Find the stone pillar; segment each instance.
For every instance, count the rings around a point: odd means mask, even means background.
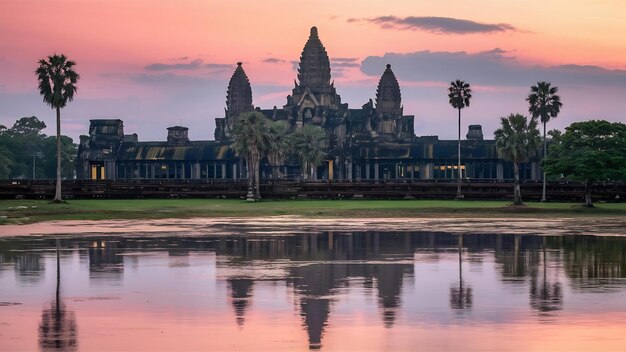
[[[374,179],[377,180],[379,179],[379,165],[376,161],[376,163],[374,163]]]
[[[498,161],[496,167],[496,176],[497,180],[501,180],[504,178],[503,173],[503,165],[501,161]]]
[[[221,166],[222,170],[222,179],[225,179],[226,177],[226,165],[224,162]]]
[[[353,180],[352,165],[353,164],[352,161],[348,161],[346,170],[346,174],[344,178],[351,181]]]
[[[237,172],[237,163],[234,163],[232,166],[233,177],[231,178],[235,180],[238,179]]]
[[[365,179],[369,180],[370,178],[370,166],[369,162],[366,162],[365,165]]]

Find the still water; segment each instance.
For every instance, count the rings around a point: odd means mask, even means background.
[[[256,351],[297,350],[351,350],[574,351],[625,351],[626,343],[626,237],[427,233],[415,232],[310,232],[305,233],[202,235],[170,234],[129,236],[82,234],[53,238],[49,236],[0,238],[0,350],[110,350],[121,351],[152,350],[252,350]]]

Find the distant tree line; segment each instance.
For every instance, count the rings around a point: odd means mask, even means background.
[[[48,136],[42,132],[46,127],[45,123],[34,116],[19,118],[10,129],[0,124],[0,179],[33,179],[33,162],[35,163],[34,174],[35,179],[54,179],[56,175],[56,136]],[[74,162],[77,152],[77,146],[70,137],[62,135],[61,140],[61,170],[62,178],[69,179],[74,178],[75,172]]]

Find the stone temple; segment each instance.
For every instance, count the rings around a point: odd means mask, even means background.
[[[168,128],[166,141],[140,142],[136,134],[124,134],[123,121],[116,119],[103,119],[91,120],[89,136],[81,136],[76,165],[78,178],[91,179],[238,179],[246,177],[243,162],[230,147],[234,122],[241,113],[257,110],[273,121],[285,120],[292,132],[305,124],[320,126],[326,133],[327,161],[317,169],[317,180],[333,178],[339,180],[454,179],[458,177],[456,140],[439,140],[437,136],[416,136],[414,130],[414,115],[404,115],[401,90],[391,66],[381,67],[381,77],[375,92],[375,100],[370,99],[359,108],[351,108],[342,101],[332,80],[330,60],[316,27],[312,27],[307,41],[301,53],[297,76],[291,94],[287,96],[285,106],[262,109],[253,105],[253,93],[249,79],[240,61],[236,67],[228,85],[224,117],[216,118],[215,141],[189,141],[187,127],[175,126]],[[461,177],[472,180],[489,179],[495,180],[512,179],[512,164],[498,156],[494,140],[484,140],[481,125],[470,125],[465,139],[461,143]],[[521,179],[537,179],[541,178],[538,160],[521,165]],[[299,176],[299,166],[296,160],[287,160],[286,165],[280,165],[281,177],[292,178]],[[262,160],[262,178],[269,178],[272,170],[266,160]],[[451,108],[450,118],[456,117]]]

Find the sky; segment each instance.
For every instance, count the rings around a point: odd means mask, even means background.
[[[357,109],[375,95],[377,83],[387,64],[391,64],[400,84],[405,114],[415,116],[415,135],[439,135],[441,139],[456,139],[457,112],[448,104],[447,87],[452,80],[462,79],[470,83],[474,92],[471,105],[462,112],[462,136],[470,124],[481,124],[486,138],[492,138],[500,117],[513,113],[528,113],[526,98],[532,85],[545,80],[557,86],[564,105],[559,116],[547,125],[562,130],[572,122],[593,119],[626,122],[626,3],[622,0],[427,0],[264,0],[88,0],[0,0],[0,124],[10,127],[20,116],[36,116],[48,124],[46,134],[54,134],[55,113],[41,101],[34,72],[39,59],[62,53],[78,64],[74,67],[81,76],[76,97],[62,112],[62,132],[74,138],[88,133],[89,119],[114,118],[124,119],[125,133],[137,133],[142,141],[165,140],[167,127],[181,124],[190,128],[191,140],[213,140],[215,118],[224,116],[226,89],[237,62],[241,60],[252,85],[254,105],[263,108],[282,107],[295,82],[297,64],[311,27],[315,25],[331,59],[331,73],[342,101]]]

